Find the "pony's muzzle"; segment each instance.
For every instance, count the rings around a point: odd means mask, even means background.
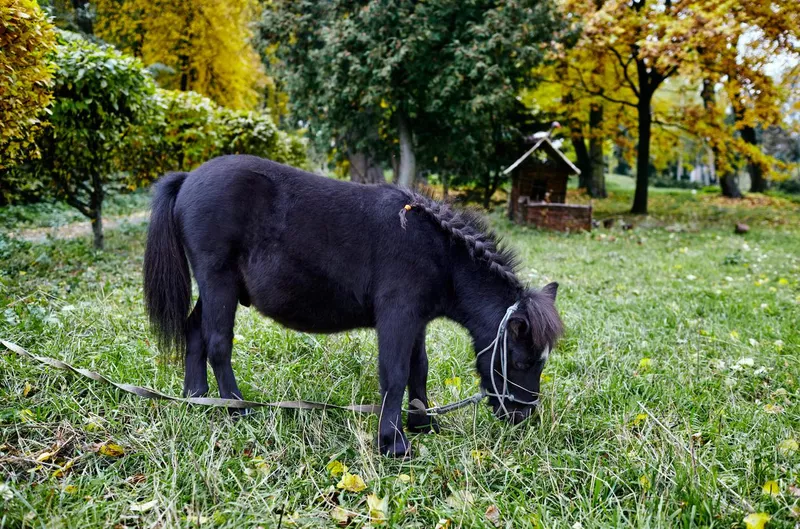
[[[517,408],[510,408],[507,404],[505,410],[500,406],[498,405],[494,407],[494,412],[497,417],[511,423],[511,424],[516,425],[520,424],[531,416],[536,408],[535,406],[529,406]]]

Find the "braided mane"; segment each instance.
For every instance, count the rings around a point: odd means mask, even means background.
[[[525,288],[516,276],[515,269],[517,265],[517,258],[511,250],[502,246],[499,237],[489,228],[481,217],[468,211],[452,209],[449,205],[441,203],[419,194],[408,192],[411,210],[418,210],[423,212],[454,240],[465,246],[473,261],[485,263],[492,272],[506,281],[513,287],[521,290]],[[405,229],[407,207],[400,211],[401,225]]]

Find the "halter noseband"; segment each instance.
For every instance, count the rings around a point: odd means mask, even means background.
[[[497,398],[500,404],[500,408],[508,415],[508,411],[505,406],[505,401],[512,402],[528,406],[537,406],[539,403],[539,399],[531,401],[523,401],[516,398],[508,390],[508,378],[507,374],[508,358],[508,335],[507,328],[508,322],[511,316],[519,307],[519,302],[516,302],[508,308],[498,327],[497,333],[493,341],[485,348],[476,354],[476,359],[491,349],[492,350],[490,371],[493,393],[488,391],[484,390],[484,395]],[[499,348],[502,348],[500,363],[502,380],[502,394],[498,389],[494,374],[495,359]]]

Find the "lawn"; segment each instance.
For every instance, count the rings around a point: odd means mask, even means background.
[[[597,217],[634,219],[633,229],[599,229],[589,234],[556,234],[512,226],[497,212],[491,221],[521,256],[520,278],[538,287],[554,280],[560,283],[558,304],[569,331],[545,368],[543,404],[538,418],[516,427],[495,420],[485,405],[462,409],[443,418],[441,434],[412,437],[416,457],[406,462],[379,457],[373,441],[377,418],[338,411],[261,411],[235,422],[222,410],[145,400],[5,352],[0,353],[0,527],[335,527],[339,516],[357,526],[378,525],[379,512],[367,505],[368,494],[385,499],[389,527],[581,528],[602,527],[743,527],[750,511],[769,514],[768,528],[795,528],[800,492],[800,208],[796,202],[761,195],[736,204],[711,193],[671,190],[653,191],[650,218],[625,217],[632,191],[614,184],[609,200],[593,201]],[[144,321],[140,279],[145,228],[141,223],[108,232],[106,252],[93,252],[89,238],[26,244],[0,234],[0,336],[32,351],[102,372],[117,381],[150,386],[178,396],[183,378],[176,368],[159,364]],[[246,399],[270,400],[304,398],[338,403],[377,402],[376,343],[371,330],[324,336],[290,332],[247,309],[239,309],[233,363]],[[429,327],[430,393],[437,404],[450,402],[476,391],[471,343],[464,329],[439,320]],[[366,483],[359,493],[337,489],[336,460]],[[13,218],[30,228],[42,222],[35,212],[1,212],[6,233],[15,230]],[[752,230],[743,236],[732,233],[735,222],[747,222]],[[570,200],[589,201],[574,193]]]

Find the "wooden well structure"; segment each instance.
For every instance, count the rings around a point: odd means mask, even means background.
[[[512,185],[509,203],[509,218],[517,223],[534,225],[543,228],[564,231],[591,230],[592,214],[591,205],[566,204],[567,185],[570,176],[579,175],[580,171],[550,140],[549,135],[540,133],[531,138],[533,145],[517,160],[505,170],[504,174],[512,173]]]

